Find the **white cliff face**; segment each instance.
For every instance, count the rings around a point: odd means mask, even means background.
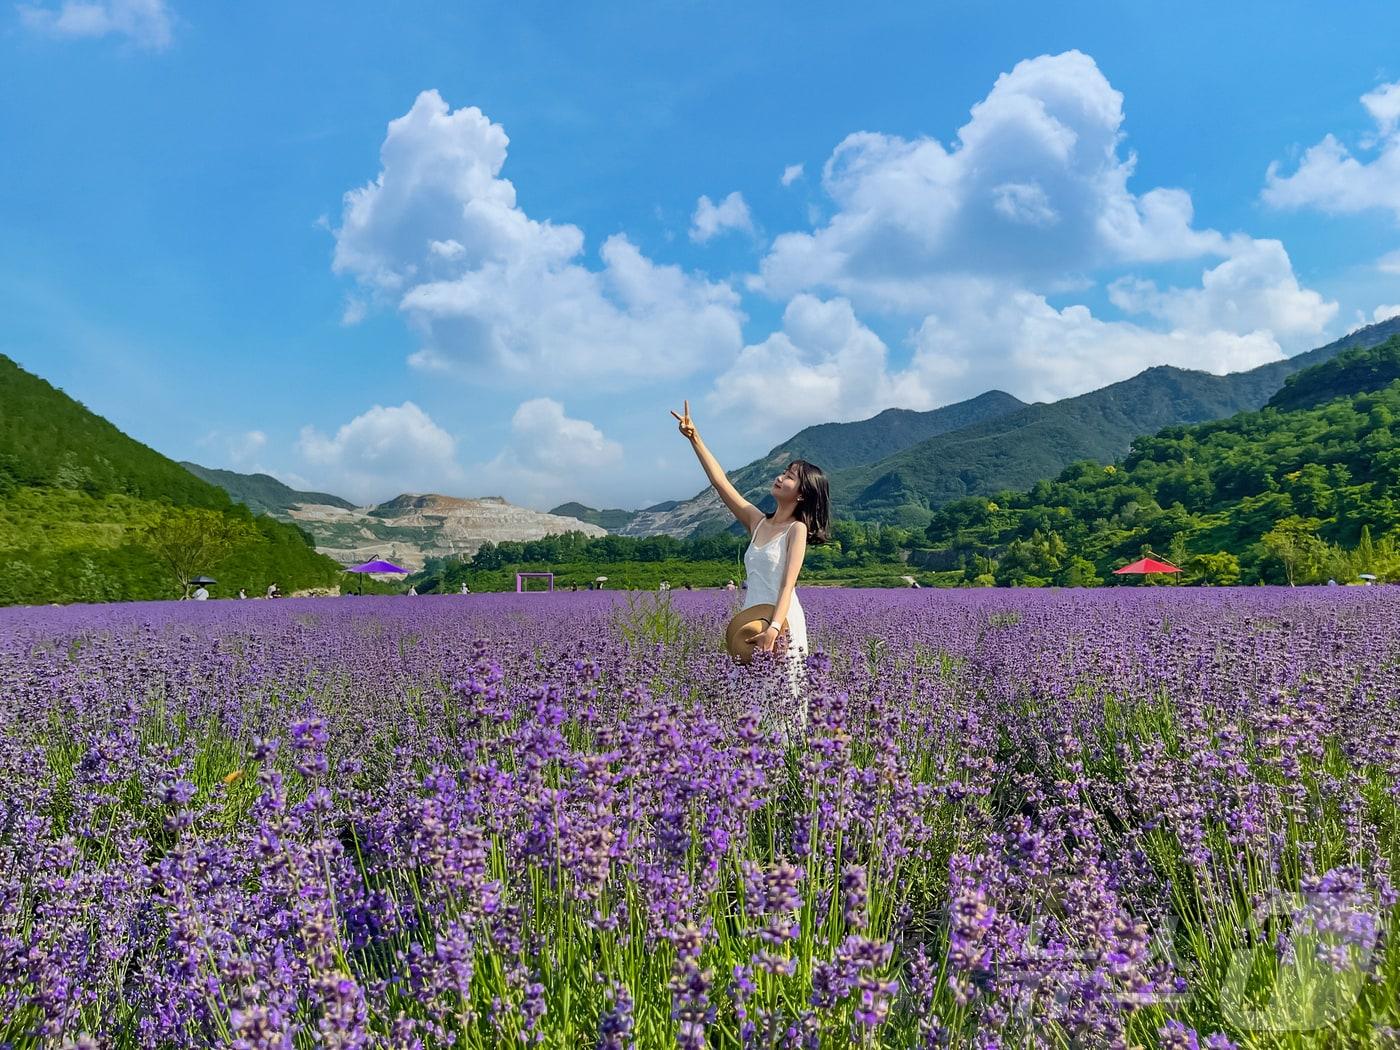
[[[319,504],[296,504],[285,516],[311,534],[319,551],[348,566],[383,557],[412,571],[422,568],[428,558],[456,555],[470,557],[486,542],[527,541],[576,530],[592,537],[607,535],[606,530],[571,517],[550,514],[512,505],[497,497],[462,499],[433,494],[424,495],[404,494],[383,504],[350,510]]]
[[[625,536],[641,537],[668,535],[680,538],[688,537],[701,526],[717,530],[726,527],[734,520],[714,489],[709,489],[698,496],[681,502],[665,511],[645,510],[640,512],[618,533]]]

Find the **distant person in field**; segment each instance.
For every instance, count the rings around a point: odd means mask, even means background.
[[[201,584],[197,587],[192,596],[194,600],[201,601],[208,600],[209,596],[209,592],[205,586]]]
[[[706,448],[684,402],[684,415],[670,413],[679,421],[679,431],[690,442],[711,485],[736,519],[744,525],[752,538],[743,558],[746,572],[744,608],[767,604],[775,606],[770,623],[756,642],[756,647],[772,653],[786,625],[786,648],[791,683],[796,694],[802,660],[808,649],[806,618],[795,589],[808,544],[824,544],[828,538],[829,501],[828,482],[820,468],[804,460],[793,460],[774,480],[770,490],[777,507],[768,515],[747,501],[733,486],[720,465]]]
[[[275,598],[281,596],[275,581],[269,584],[266,593],[266,598]]]

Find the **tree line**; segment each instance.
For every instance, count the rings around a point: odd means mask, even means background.
[[[1133,442],[1130,453],[1117,464],[1080,462],[1024,491],[957,500],[936,510],[924,536],[930,547],[941,549],[966,581],[1012,585],[1094,585],[1116,567],[1150,550],[1184,568],[1187,582],[1220,584],[1349,582],[1364,572],[1383,578],[1400,578],[1400,507],[1394,499],[1400,477],[1400,445],[1394,429],[1400,406],[1400,338],[1380,346],[1351,352],[1293,376],[1264,409],[1209,423],[1171,427]]]
[[[1400,445],[1394,427],[1400,416],[1400,337],[1377,347],[1352,351],[1290,377],[1264,409],[1202,424],[1173,426],[1134,441],[1127,456],[1117,463],[1079,462],[1025,490],[958,499],[937,509],[924,532],[848,520],[833,523],[831,544],[807,551],[807,577],[864,572],[897,584],[911,574],[926,584],[949,586],[1096,586],[1112,581],[1112,570],[1149,552],[1184,569],[1174,582],[1214,585],[1355,582],[1361,574],[1400,580],[1400,507],[1393,498],[1400,480]],[[471,572],[566,565],[579,572],[603,564],[683,562],[739,565],[748,538],[736,530],[702,537],[589,537],[576,533],[519,543],[489,544],[451,570],[461,580]],[[425,576],[429,586],[447,567],[438,565]]]

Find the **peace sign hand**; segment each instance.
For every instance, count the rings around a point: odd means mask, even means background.
[[[692,421],[689,413],[688,400],[684,401],[683,415],[678,415],[671,409],[671,415],[679,421],[679,430],[682,435],[688,439],[693,441],[697,435],[696,427]]]

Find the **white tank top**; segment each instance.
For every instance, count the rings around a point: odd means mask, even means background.
[[[762,546],[756,545],[757,526],[744,556],[744,562],[748,583],[745,605],[772,604],[776,605],[785,567],[789,536],[794,522]],[[796,603],[795,592],[792,601]]]

